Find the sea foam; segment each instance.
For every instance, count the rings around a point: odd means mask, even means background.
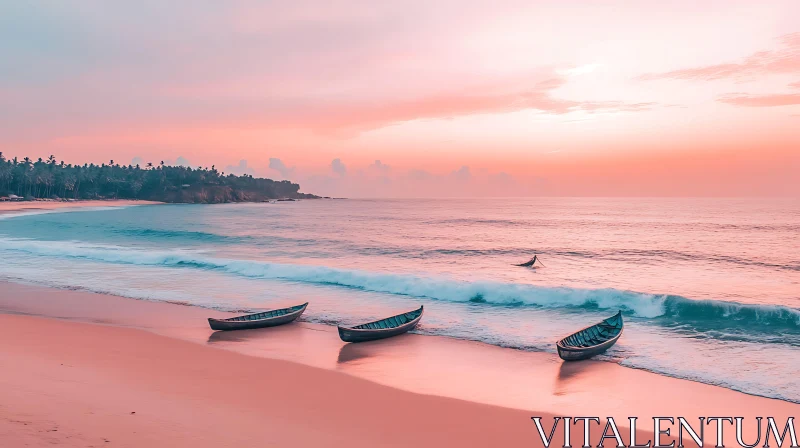
[[[646,293],[609,288],[591,289],[546,286],[485,280],[465,281],[444,277],[426,276],[403,273],[377,272],[312,265],[277,263],[263,261],[220,258],[201,251],[174,250],[164,251],[95,244],[73,241],[47,241],[12,238],[0,238],[0,250],[21,252],[41,256],[84,259],[99,262],[137,265],[207,269],[247,278],[281,280],[310,284],[325,285],[382,293],[453,302],[468,302],[490,306],[525,306],[581,310],[585,309],[622,310],[628,315],[665,326],[690,325],[697,331],[713,331],[723,338],[749,338],[754,333],[771,334],[770,341],[780,343],[783,339],[774,337],[780,334],[800,335],[800,310],[784,306],[749,304],[712,300],[695,300],[676,295]]]

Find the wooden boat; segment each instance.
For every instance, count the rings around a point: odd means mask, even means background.
[[[566,361],[580,360],[589,358],[602,353],[615,344],[622,334],[623,328],[623,320],[621,310],[617,314],[602,321],[596,324],[583,329],[564,338],[557,342],[557,348],[559,356]]]
[[[293,321],[299,317],[306,309],[308,302],[288,308],[279,309],[236,317],[225,319],[208,318],[210,327],[214,330],[233,330],[250,329],[282,325]]]
[[[539,263],[543,268],[544,266],[543,264],[538,258],[536,255],[528,261],[524,263],[519,264],[515,264],[514,266],[523,267],[527,267],[536,268],[535,263],[539,262]]]
[[[341,339],[346,342],[361,342],[387,338],[405,333],[416,327],[422,316],[423,312],[423,305],[419,309],[389,317],[384,319],[351,327],[345,327],[339,326],[338,331]]]

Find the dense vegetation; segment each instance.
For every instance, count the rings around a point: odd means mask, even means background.
[[[74,165],[58,162],[52,154],[47,160],[39,159],[35,162],[28,158],[7,160],[0,151],[0,197],[14,195],[30,199],[38,198],[103,199],[138,199],[171,202],[211,203],[251,201],[285,198],[315,198],[316,196],[299,193],[300,186],[289,181],[277,181],[245,175],[239,176],[217,172],[216,167],[194,169],[187,167],[148,164],[144,167],[129,165],[120,165],[111,160],[109,164],[94,164]]]

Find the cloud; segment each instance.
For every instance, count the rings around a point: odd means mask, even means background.
[[[601,102],[582,102],[576,108],[589,112],[636,112],[650,110],[660,105],[658,103],[652,102],[626,103],[618,101],[605,101]],[[669,105],[664,105],[665,107],[669,107]]]
[[[360,169],[356,166],[349,166],[346,177],[331,173],[324,175],[316,174],[296,179],[305,191],[327,196],[346,197],[482,197],[521,196],[532,193],[541,194],[532,180],[525,178],[518,180],[506,172],[493,172],[484,167],[472,167],[464,165],[455,170],[442,172],[433,172],[418,168],[403,170],[394,169],[381,176],[368,175],[369,170],[388,166],[374,162],[365,169]]]
[[[527,85],[521,85],[515,80],[505,80],[496,84],[466,87],[462,89],[433,95],[423,96],[414,99],[344,103],[331,107],[305,110],[306,116],[294,123],[289,119],[282,124],[289,126],[304,126],[319,130],[343,130],[360,131],[381,128],[392,124],[423,119],[446,119],[477,114],[506,113],[524,110],[535,110],[552,114],[564,114],[577,111],[598,112],[636,112],[650,110],[658,104],[651,102],[627,103],[619,101],[575,101],[554,97],[551,92],[567,83],[564,76],[550,75],[546,79]]]
[[[427,180],[432,178],[432,175],[428,172],[424,170],[418,169],[411,169],[408,173],[409,178],[416,180],[422,181]]]
[[[761,51],[754,53],[737,63],[726,63],[653,74],[646,74],[636,78],[640,80],[673,79],[710,81],[724,79],[747,80],[768,75],[789,74],[800,73],[800,32],[780,36],[781,48],[769,51]],[[793,105],[800,104],[800,94],[790,93],[764,94],[731,93],[718,97],[717,101],[735,106],[752,107],[769,107]],[[800,87],[800,81],[788,85],[794,88]]]
[[[332,171],[340,176],[342,176],[346,175],[347,171],[346,167],[338,157],[331,162],[331,169]]]
[[[382,163],[380,160],[375,160],[373,164],[369,165],[367,169],[370,172],[380,175],[384,176],[389,174],[391,170],[390,166]]]
[[[136,166],[136,165],[145,166],[144,158],[137,156],[133,158],[131,162],[131,165]]]
[[[179,156],[174,163],[174,166],[178,166],[189,167],[191,166],[189,160],[182,156]]]
[[[797,82],[796,82],[789,84],[789,87],[794,88],[800,88],[800,81],[799,81]]]
[[[0,40],[9,54],[0,63],[0,135],[32,139],[68,137],[80,128],[104,129],[111,135],[121,128],[151,136],[154,129],[228,128],[270,130],[312,130],[322,134],[346,136],[407,121],[532,110],[558,114],[581,110],[639,112],[645,107],[615,101],[587,102],[561,98],[556,91],[569,78],[595,71],[597,64],[582,65],[558,72],[551,61],[513,46],[481,57],[464,36],[482,36],[480,30],[507,14],[520,14],[517,7],[486,2],[448,2],[452,7],[432,8],[422,0],[404,2],[402,9],[392,2],[373,5],[366,10],[357,1],[345,0],[326,7],[314,2],[206,2],[195,8],[185,8],[185,2],[164,3],[148,0],[131,5],[116,4],[102,20],[93,9],[73,2],[47,8],[29,6],[0,9],[0,17],[9,16],[0,28]],[[508,35],[525,30],[527,21],[519,19]],[[498,69],[493,62],[513,62],[513,69]],[[541,15],[533,8],[525,8],[529,18]],[[453,20],[451,9],[458,6],[459,20]],[[566,7],[560,13],[572,18],[573,12]],[[540,47],[530,38],[530,50]],[[180,31],[173,25],[177,19],[181,24]]]
[[[771,51],[760,51],[752,54],[740,62],[720,64],[678,70],[661,73],[654,73],[642,75],[635,79],[644,81],[662,79],[702,80],[708,81],[728,78],[741,79],[754,78],[758,76],[777,74],[790,74],[800,72],[800,32],[784,35],[779,38],[782,48]]]
[[[160,93],[159,89],[142,90],[117,102],[99,101],[94,108],[85,110],[75,118],[57,121],[48,129],[57,134],[74,128],[79,124],[74,120],[89,120],[109,126],[122,126],[132,120],[146,128],[168,123],[185,127],[206,126],[272,130],[311,130],[323,135],[346,137],[395,124],[417,120],[445,119],[482,114],[495,114],[531,110],[552,114],[565,114],[579,111],[594,112],[643,112],[658,106],[653,102],[582,101],[560,98],[553,93],[567,82],[566,76],[540,70],[530,72],[524,76],[496,77],[490,81],[464,82],[457,86],[448,85],[435,88],[424,86],[407,87],[408,93],[403,95],[393,94],[391,90],[367,92],[333,98],[311,94],[293,99],[264,94],[265,101],[242,100],[241,96],[204,93],[198,91]],[[54,107],[69,107],[83,91],[86,96],[106,96],[117,87],[100,78],[88,92],[86,86],[53,85],[44,90],[13,94],[35,102],[44,101],[45,95]],[[30,122],[46,120],[44,108],[27,111]],[[0,132],[14,127],[12,123],[3,124],[0,119]],[[208,101],[199,101],[199,96],[208,97]],[[157,102],[160,106],[157,110],[152,108]]]
[[[505,186],[512,185],[515,183],[514,177],[505,172],[501,172],[489,175],[488,179],[491,184],[501,185]]]
[[[231,165],[226,166],[225,171],[226,173],[238,175],[243,175],[245,174],[254,175],[255,173],[254,169],[248,166],[247,160],[239,160],[239,164],[235,166]]]
[[[469,166],[462,166],[460,169],[456,170],[451,173],[451,177],[452,177],[456,180],[465,182],[470,180],[472,176],[470,170]]]
[[[732,93],[718,98],[718,101],[728,104],[739,106],[752,107],[768,107],[794,105],[800,105],[800,94],[796,93],[788,94],[777,94],[755,95],[750,95],[742,93]]]
[[[290,167],[286,166],[282,160],[278,158],[269,158],[269,168],[276,171],[285,179],[292,175],[295,169],[294,167],[288,168]]]

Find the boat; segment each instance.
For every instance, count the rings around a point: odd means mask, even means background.
[[[341,339],[346,342],[362,342],[386,338],[399,335],[407,332],[416,327],[422,316],[423,312],[423,305],[420,308],[412,311],[400,314],[376,321],[349,327],[338,326],[338,331]]]
[[[514,266],[523,267],[530,267],[535,268],[537,267],[533,265],[537,262],[544,267],[543,263],[538,259],[538,256],[535,256],[528,261],[524,263],[519,264],[515,264]]]
[[[622,334],[623,328],[623,320],[621,310],[618,313],[594,325],[585,328],[562,339],[557,342],[557,350],[560,357],[566,361],[583,360],[602,353],[615,344]]]
[[[238,330],[277,326],[292,322],[300,316],[306,309],[308,302],[303,304],[290,307],[251,314],[224,319],[208,318],[209,325],[214,330]]]

